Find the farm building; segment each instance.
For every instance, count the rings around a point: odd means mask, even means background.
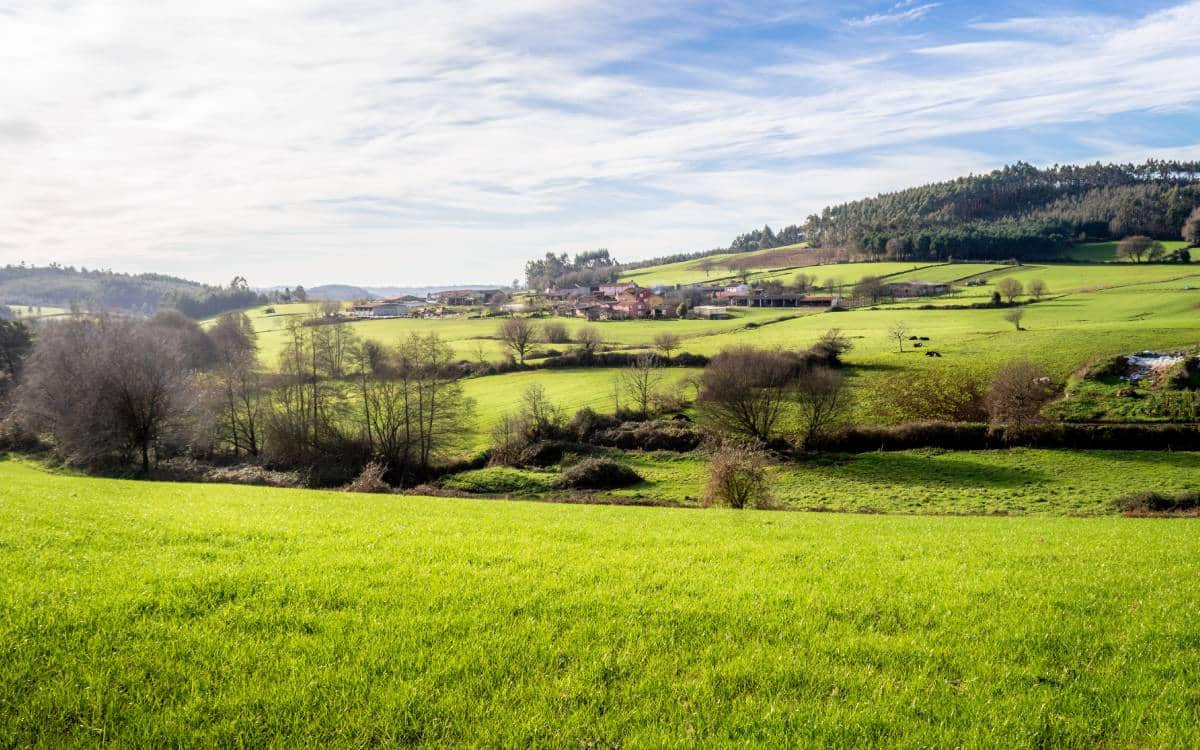
[[[692,312],[695,316],[706,319],[720,319],[729,317],[728,308],[724,306],[712,305],[700,305],[692,309]]]
[[[718,296],[732,306],[741,307],[774,308],[819,307],[831,307],[837,302],[837,298],[826,296],[808,296],[802,293],[789,293],[773,294],[753,292],[746,293],[725,293]]]
[[[914,281],[886,283],[889,294],[896,297],[923,297],[947,294],[953,289],[949,283],[942,283]]]
[[[356,304],[349,308],[351,316],[362,318],[384,318],[401,317],[407,314],[408,308],[405,303],[390,301],[381,301]]]

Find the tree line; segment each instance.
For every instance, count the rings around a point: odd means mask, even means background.
[[[227,311],[265,303],[268,299],[248,288],[243,278],[237,276],[228,287],[213,286],[162,274],[127,274],[51,263],[45,266],[9,265],[0,268],[0,298],[11,304],[26,306],[47,306],[94,312],[117,311],[151,314],[161,308],[177,309],[194,318],[211,317]]]
[[[395,485],[419,481],[439,462],[458,454],[471,430],[475,406],[464,394],[449,345],[435,335],[414,334],[392,346],[361,340],[346,323],[309,325],[293,320],[276,370],[268,372],[261,366],[253,324],[243,313],[225,313],[207,331],[179,312],[166,309],[147,319],[112,315],[73,318],[41,325],[33,336],[18,322],[0,324],[0,352],[15,352],[14,363],[0,357],[0,394],[7,394],[8,423],[30,438],[46,440],[63,462],[94,469],[134,469],[147,475],[160,460],[177,457],[247,460],[305,475],[311,484],[327,486],[351,480],[369,464],[377,463]]]

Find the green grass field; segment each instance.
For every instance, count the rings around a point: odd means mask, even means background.
[[[730,320],[613,321],[593,324],[610,347],[632,350],[648,347],[660,331],[679,333],[685,351],[711,356],[730,346],[744,344],[795,349],[808,347],[830,328],[841,328],[855,346],[846,358],[858,397],[856,414],[861,421],[887,421],[876,407],[889,375],[939,368],[987,374],[1008,360],[1027,357],[1044,365],[1061,380],[1091,360],[1147,349],[1175,349],[1200,344],[1200,266],[1114,264],[998,266],[983,264],[942,264],[911,270],[913,264],[842,264],[838,269],[855,269],[855,275],[889,272],[896,278],[946,281],[981,275],[990,281],[985,287],[964,287],[947,297],[905,300],[844,312],[824,312],[818,309],[737,310]],[[569,371],[517,373],[467,380],[467,389],[481,405],[476,445],[482,445],[495,416],[512,406],[528,382],[543,380],[552,397],[569,412],[585,404],[611,411],[613,372]],[[393,344],[408,333],[435,331],[450,341],[459,357],[475,360],[480,346],[489,360],[502,357],[495,320],[460,317],[435,320],[400,319],[356,322],[351,327],[361,336]],[[942,307],[987,301],[1000,277],[1013,276],[1027,286],[1034,278],[1047,282],[1051,297],[1026,307],[1021,332],[1004,319],[1004,309],[915,309],[922,306]],[[249,312],[259,331],[263,360],[270,367],[277,361],[288,316],[309,314],[307,305],[277,305],[275,315],[264,315],[261,309]],[[906,322],[912,335],[929,337],[923,348],[937,350],[942,358],[929,358],[908,346],[902,355],[887,332],[896,321]],[[552,318],[574,332],[588,323],[577,319]],[[566,350],[571,345],[546,345]]]
[[[816,457],[803,462],[772,465],[769,471],[771,501],[785,508],[841,511],[930,514],[1089,515],[1116,513],[1111,501],[1119,496],[1142,490],[1174,494],[1187,489],[1200,490],[1200,454],[1187,452],[1042,450],[1017,448],[1006,450],[974,451],[919,450]],[[613,454],[644,477],[644,483],[606,494],[616,497],[699,505],[704,493],[708,457],[703,451],[688,454],[646,453]],[[547,494],[558,474],[554,471],[487,468],[455,476],[447,486],[468,491],[487,491],[487,485],[503,487],[498,494],[529,495]]]
[[[1118,241],[1096,242],[1079,244],[1069,250],[1067,256],[1078,261],[1101,262],[1127,262],[1117,257]],[[1166,253],[1187,247],[1189,243],[1182,241],[1162,241]]]
[[[56,476],[11,460],[0,464],[0,644],[0,735],[7,746],[618,746],[1195,747],[1200,738],[1200,538],[1192,521],[1126,519],[935,517],[680,510],[364,495],[207,485],[156,484]]]

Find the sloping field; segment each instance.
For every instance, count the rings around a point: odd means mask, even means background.
[[[1096,242],[1079,244],[1071,248],[1066,254],[1069,258],[1080,261],[1101,262],[1127,262],[1117,256],[1119,241],[1111,241],[1109,242]],[[1188,242],[1180,241],[1163,241],[1162,243],[1166,252],[1169,253],[1188,246]]]
[[[206,485],[156,484],[62,477],[8,461],[0,464],[0,566],[6,571],[0,605],[0,737],[12,746],[529,746],[584,747],[689,745],[791,746],[1190,747],[1200,743],[1200,539],[1192,522],[1167,520],[932,517],[677,510],[375,496]]]

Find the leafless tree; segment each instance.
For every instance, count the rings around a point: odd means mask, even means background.
[[[570,337],[566,325],[560,322],[553,321],[543,324],[541,334],[542,340],[548,343],[562,344],[570,342]]]
[[[669,361],[673,352],[679,350],[681,343],[681,339],[679,335],[668,332],[661,332],[654,339],[654,346],[663,356],[665,360]]]
[[[705,503],[709,505],[722,505],[738,509],[759,505],[767,499],[768,483],[766,473],[767,462],[761,452],[746,447],[729,444],[725,444],[716,450],[709,463],[709,474],[705,495]]]
[[[820,440],[845,423],[850,409],[850,392],[840,371],[824,366],[819,365],[808,368],[800,375],[795,384],[795,397],[798,408],[797,441],[802,448],[811,448]]]
[[[33,428],[50,434],[63,458],[77,464],[94,465],[114,460],[139,462],[143,475],[150,472],[152,456],[187,412],[194,391],[179,340],[170,330],[131,319],[76,319],[49,325],[42,330],[27,365],[19,396],[22,417]]]
[[[1021,324],[1026,312],[1021,307],[1015,307],[1008,310],[1004,313],[1004,319],[1008,322],[1012,323],[1018,331],[1022,330]]]
[[[856,297],[868,299],[873,303],[878,303],[889,294],[887,287],[882,280],[877,276],[865,276],[854,286],[854,294]]]
[[[765,443],[774,438],[791,396],[789,390],[796,375],[796,365],[793,359],[783,352],[764,350],[748,346],[738,346],[721,352],[708,363],[701,376],[702,384],[697,402],[702,420],[716,432]]]
[[[520,317],[513,317],[504,320],[500,325],[498,332],[499,337],[502,342],[510,351],[514,359],[523,365],[531,350],[536,337],[536,327],[528,318]]]
[[[991,423],[1020,429],[1040,421],[1040,412],[1043,406],[1053,398],[1056,392],[1052,379],[1043,368],[1027,360],[1018,360],[1005,365],[994,375],[984,400]]]
[[[1023,286],[1019,280],[1009,277],[1004,277],[999,280],[996,285],[996,290],[1004,297],[1007,302],[1011,304],[1017,297],[1023,293]]]
[[[588,355],[596,353],[600,348],[602,344],[602,340],[599,331],[593,326],[585,326],[578,331],[576,338],[581,350]]]
[[[1034,279],[1029,282],[1028,293],[1036,300],[1040,300],[1049,293],[1049,289],[1045,281],[1041,279]]]
[[[1200,245],[1200,207],[1196,207],[1191,212],[1182,229],[1181,234],[1182,239],[1193,245]]]
[[[898,320],[891,325],[888,330],[888,336],[897,341],[900,353],[903,353],[903,343],[909,334],[909,330],[907,325],[904,321]]]
[[[620,389],[627,399],[635,405],[640,415],[646,417],[650,416],[652,403],[663,380],[663,375],[653,355],[643,354],[637,357],[631,365],[618,374],[618,380]]]
[[[386,466],[388,475],[398,483],[407,483],[421,476],[435,462],[463,447],[474,423],[474,402],[465,396],[457,374],[452,367],[453,350],[434,333],[423,335],[414,333],[393,351],[366,341],[355,348],[354,373],[360,400],[362,433],[374,459]]]
[[[1118,257],[1130,260],[1136,263],[1158,260],[1165,252],[1162,243],[1149,237],[1141,235],[1134,235],[1122,239],[1118,245],[1117,253]]]

